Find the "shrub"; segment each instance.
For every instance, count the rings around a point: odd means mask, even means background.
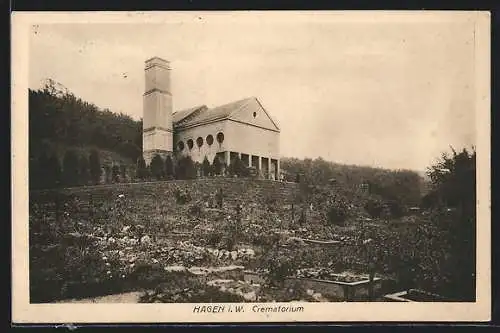
[[[165,174],[164,164],[163,160],[161,156],[157,154],[156,153],[152,160],[150,166],[151,173],[154,178],[158,180],[163,179]]]
[[[276,198],[272,196],[268,196],[265,201],[267,208],[269,212],[276,212],[277,208],[277,202]]]
[[[86,156],[82,156],[80,157],[79,168],[80,166],[79,175],[79,183],[82,185],[87,185],[89,181],[90,177],[89,170],[89,161]]]
[[[141,180],[145,180],[147,177],[147,169],[145,161],[143,157],[142,156],[138,158],[137,164],[136,177]]]
[[[116,183],[118,183],[120,180],[120,170],[118,165],[114,165],[112,168],[112,181]]]
[[[170,179],[173,177],[174,173],[174,169],[173,162],[171,156],[167,156],[165,162],[165,174],[168,179]]]
[[[379,218],[381,215],[383,211],[383,204],[380,200],[370,199],[365,203],[364,207],[366,212],[373,218]]]
[[[215,157],[212,164],[213,168],[213,170],[214,174],[219,175],[221,174],[224,166],[224,164],[223,164],[218,156],[215,156]]]
[[[400,217],[404,215],[404,212],[403,207],[400,202],[399,202],[395,200],[391,200],[393,201],[388,201],[387,204],[386,204],[391,215],[392,216],[398,218],[396,217]]]
[[[234,157],[229,166],[228,170],[230,175],[236,175],[239,177],[248,177],[250,174],[248,167],[245,164],[240,158],[241,157],[237,156],[235,157]]]
[[[203,161],[202,166],[203,176],[205,176],[206,177],[211,175],[212,171],[212,167],[209,162],[207,157],[205,156],[204,160]]]
[[[190,206],[188,211],[191,216],[200,217],[202,214],[203,210],[201,204],[197,203],[194,204]]]
[[[197,172],[196,167],[193,161],[190,156],[185,156],[187,157],[182,157],[178,160],[176,172],[176,178],[179,179],[195,179],[197,176]]]
[[[79,168],[79,160],[77,155],[74,150],[69,150],[64,154],[63,165],[63,181],[66,186],[74,186],[78,184]]]
[[[189,193],[189,192],[178,190],[180,189],[176,189],[174,193],[176,199],[176,203],[182,205],[187,203],[191,201],[192,199],[190,194]]]
[[[221,232],[215,231],[211,233],[210,233],[207,238],[207,244],[214,247],[218,246],[221,242],[223,238],[223,234]]]
[[[289,253],[283,253],[279,251],[272,251],[264,260],[260,268],[264,268],[266,272],[265,277],[266,281],[269,285],[276,286],[282,286],[286,278],[292,275],[296,272],[297,267],[293,259],[293,255]]]
[[[348,216],[348,208],[347,204],[343,201],[335,200],[330,206],[327,212],[327,219],[330,224],[336,224],[334,225],[344,226],[346,220]]]

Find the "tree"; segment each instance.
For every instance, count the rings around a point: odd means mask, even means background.
[[[381,217],[383,210],[383,205],[382,201],[372,198],[365,203],[364,208],[369,215],[373,218],[377,218]]]
[[[58,187],[61,185],[62,181],[62,173],[61,166],[56,154],[52,154],[48,161],[47,172],[47,181],[48,187],[53,188]]]
[[[201,177],[202,175],[202,164],[198,162],[195,162],[194,164],[196,177]]]
[[[79,168],[79,183],[82,185],[87,185],[90,179],[89,166],[89,161],[86,156],[82,156],[80,157]]]
[[[112,169],[109,165],[105,165],[104,167],[105,179],[105,183],[111,183],[112,181]]]
[[[79,162],[78,157],[75,151],[70,149],[65,154],[63,160],[63,181],[65,186],[74,186],[78,184],[79,172]]]
[[[89,159],[90,178],[94,184],[98,184],[100,182],[101,172],[101,166],[100,161],[99,154],[97,150],[93,149],[90,154]]]
[[[50,187],[51,183],[49,174],[50,172],[49,158],[45,152],[42,152],[38,158],[38,160],[33,160],[33,162],[30,162],[30,186],[33,186],[35,188],[46,188]]]
[[[213,171],[216,175],[220,175],[222,172],[223,167],[223,163],[221,161],[219,156],[215,156],[213,162]]]
[[[120,183],[120,168],[119,166],[115,164],[112,168],[112,182],[118,183],[119,181]]]
[[[174,167],[172,159],[170,155],[168,155],[165,160],[165,175],[168,179],[172,179],[174,175]]]
[[[247,167],[243,161],[241,160],[239,156],[235,156],[232,160],[229,167],[229,173],[233,175],[236,175],[240,177],[248,177],[249,175],[249,171]]]
[[[205,177],[210,176],[212,172],[212,168],[208,159],[206,155],[202,163],[203,176],[204,175]]]
[[[126,182],[128,177],[127,176],[127,168],[125,164],[121,164],[120,167],[120,177],[122,180],[122,182]]]
[[[443,153],[440,160],[434,165],[428,168],[427,174],[431,180],[432,186],[432,190],[437,196],[437,201],[433,204],[437,204],[439,200],[448,207],[452,207],[464,209],[470,215],[475,214],[476,201],[475,203],[476,191],[476,153],[474,147],[471,153],[464,148],[459,154],[451,147],[452,153],[450,157],[447,153]]]
[[[196,177],[196,168],[194,163],[190,156],[184,156],[186,157],[181,157],[178,161],[177,171],[176,176],[177,179],[195,179]]]
[[[164,178],[164,173],[165,173],[163,160],[159,154],[155,154],[151,162],[150,166],[151,174],[155,179],[160,180]]]
[[[341,198],[337,197],[336,198],[331,201],[333,201],[328,209],[327,214],[328,221],[332,224],[343,226],[345,225],[345,222],[348,216],[348,207],[345,198]]]
[[[62,143],[75,146],[95,146],[102,149],[111,150],[131,159],[136,159],[142,150],[142,121],[136,121],[127,115],[114,113],[107,110],[103,110],[92,104],[82,100],[54,81],[49,79],[44,87],[39,90],[29,90],[29,122],[30,156],[38,156],[41,151],[41,143],[45,140],[51,143]]]
[[[446,231],[443,241],[450,242],[450,270],[451,282],[449,288],[449,294],[461,300],[475,300],[476,234],[476,153],[474,147],[471,152],[464,148],[459,154],[452,148],[452,155],[443,153],[440,160],[435,164],[428,168],[427,172],[432,184],[432,192],[425,198],[426,204],[440,212],[447,212],[450,207],[455,209],[456,213],[452,214],[447,225],[442,222],[440,227]],[[439,213],[438,220],[447,220]]]
[[[39,166],[39,160],[35,158],[31,157],[30,156],[29,163],[29,189],[31,190],[41,188],[40,180],[41,181],[42,180],[41,173],[41,169]]]
[[[136,174],[137,178],[138,178],[143,181],[146,179],[147,175],[147,169],[145,161],[143,157],[141,155],[138,159],[137,164],[137,169]]]

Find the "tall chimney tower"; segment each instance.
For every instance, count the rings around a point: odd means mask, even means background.
[[[148,166],[155,154],[159,154],[163,159],[173,151],[173,145],[172,100],[170,80],[170,63],[167,61],[158,57],[154,57],[145,61],[145,92],[143,96],[143,158]]]

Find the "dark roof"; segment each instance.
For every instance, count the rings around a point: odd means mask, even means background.
[[[204,105],[176,112],[173,115],[174,127],[180,128],[219,120],[228,119],[236,112],[242,110],[247,110],[251,112],[264,108],[262,106],[255,96],[239,100],[210,109]],[[277,129],[277,126],[271,118]]]
[[[196,111],[203,108],[208,108],[204,105],[200,105],[202,106],[197,106],[192,108],[181,110],[174,112],[172,116],[173,116],[173,123],[175,124],[180,122],[184,120],[190,115]]]

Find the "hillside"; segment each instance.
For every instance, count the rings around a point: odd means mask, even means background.
[[[92,149],[96,149],[100,152],[101,161],[105,163],[116,162],[134,165],[142,150],[142,122],[134,120],[127,115],[114,113],[109,110],[103,110],[92,104],[82,100],[66,90],[58,87],[54,81],[49,80],[43,89],[37,90],[29,90],[29,153],[30,159],[36,159],[43,153],[50,155],[56,154],[60,161],[67,149],[74,149],[79,154],[87,154]]]
[[[350,192],[358,192],[363,189],[371,194],[380,196],[384,199],[389,200],[396,200],[405,205],[418,205],[422,195],[425,191],[425,180],[417,172],[409,170],[393,170],[361,166],[339,164],[319,158],[313,159],[281,158],[281,168],[286,171],[291,181],[299,174],[302,180],[312,185],[316,185],[335,184],[336,187]]]
[[[134,179],[136,163],[142,152],[142,122],[134,120],[127,115],[114,113],[109,110],[104,110],[77,97],[61,85],[49,79],[41,90],[29,90],[29,128],[30,142],[29,147],[30,165],[36,169],[41,155],[55,156],[62,167],[64,156],[70,151],[76,154],[79,159],[88,159],[92,150],[96,150],[100,158],[100,166],[123,165],[129,172],[127,179]],[[424,189],[422,177],[416,172],[405,170],[389,170],[367,167],[337,164],[320,158],[313,159],[281,158],[281,168],[287,175],[288,181],[296,181],[297,174],[301,174],[309,185],[325,185],[335,181],[337,187],[345,190],[356,191],[362,186],[369,186],[371,193],[379,195],[386,200],[397,200],[406,205],[417,205]]]

